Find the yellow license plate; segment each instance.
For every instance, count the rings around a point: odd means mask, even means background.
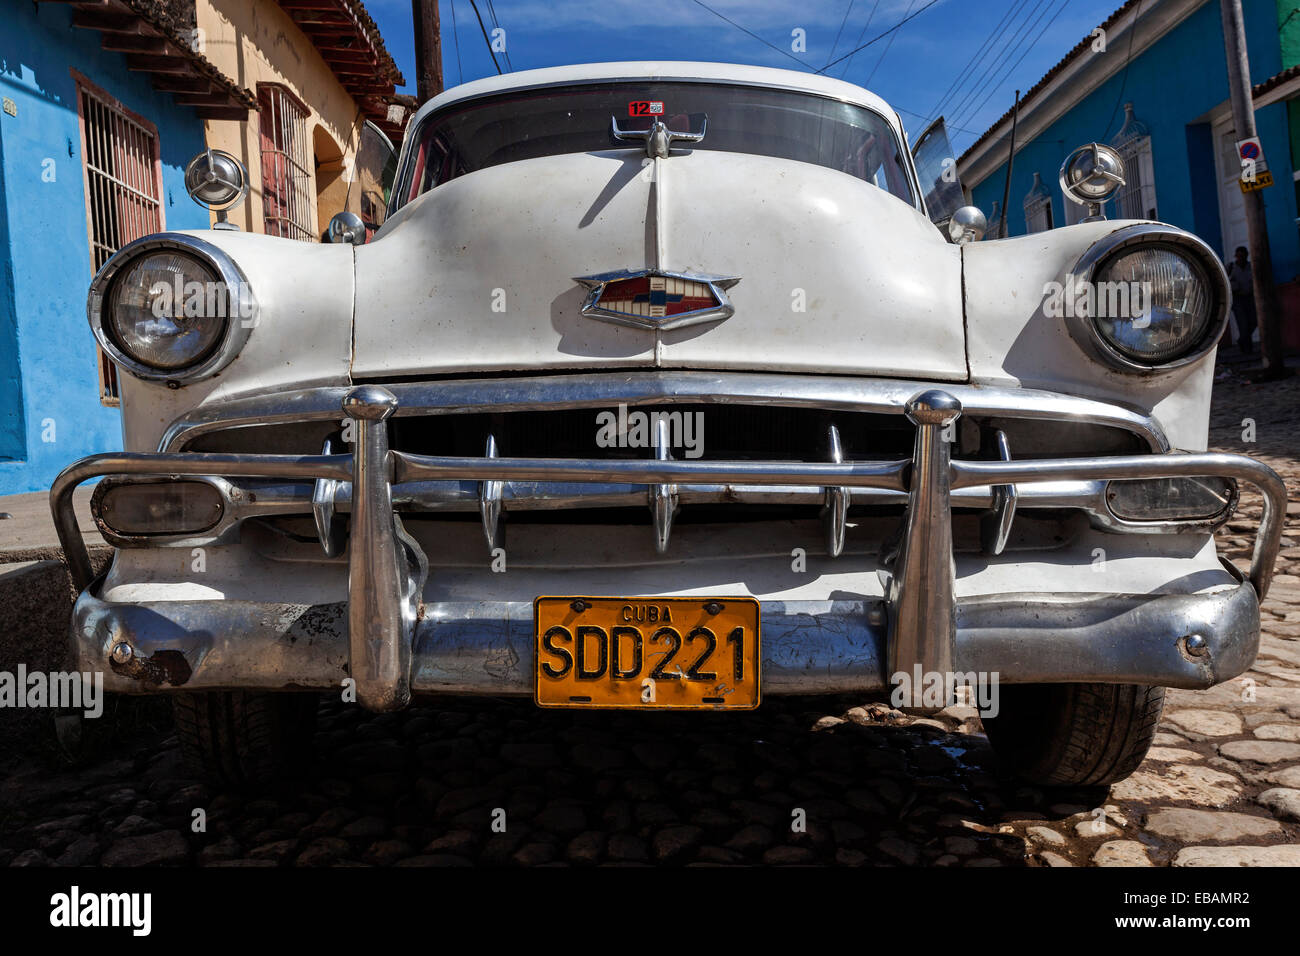
[[[536,663],[535,701],[539,706],[562,708],[618,708],[655,710],[752,709],[760,705],[760,611],[757,599],[746,597],[687,598],[538,597],[534,604]]]

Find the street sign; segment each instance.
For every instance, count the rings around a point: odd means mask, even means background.
[[[1236,146],[1242,171],[1238,181],[1243,194],[1272,186],[1274,182],[1267,163],[1259,136],[1237,141]]]
[[[1254,181],[1249,181],[1243,178],[1239,181],[1239,185],[1243,193],[1247,193],[1260,190],[1274,185],[1274,181],[1271,173],[1266,171],[1262,173],[1256,173]]]

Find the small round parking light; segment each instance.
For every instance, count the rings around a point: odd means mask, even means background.
[[[1123,161],[1117,151],[1103,144],[1091,143],[1077,149],[1068,156],[1059,172],[1060,185],[1066,197],[1078,204],[1089,206],[1089,216],[1082,221],[1093,221],[1104,219],[1101,205],[1125,184]]]
[[[225,151],[217,149],[208,149],[194,157],[187,165],[184,178],[187,191],[195,202],[217,213],[217,221],[213,227],[219,229],[238,229],[235,225],[228,222],[226,216],[227,212],[244,201],[249,191],[249,180],[246,168],[236,157]]]

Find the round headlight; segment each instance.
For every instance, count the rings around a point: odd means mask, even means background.
[[[215,375],[237,358],[258,321],[259,309],[243,272],[220,247],[200,237],[181,233],[160,233],[130,242],[108,260],[93,279],[87,300],[87,318],[101,348],[118,366],[138,379],[179,387]]]
[[[1202,343],[1211,324],[1215,305],[1210,284],[1204,269],[1190,258],[1167,246],[1149,245],[1124,251],[1103,263],[1096,271],[1094,322],[1105,341],[1123,355],[1140,363],[1155,366],[1179,359]]]
[[[1154,223],[1136,223],[1118,228],[1092,243],[1058,285],[1063,295],[1050,301],[1063,307],[1054,314],[1064,320],[1070,335],[1091,358],[1131,374],[1160,374],[1200,361],[1215,348],[1227,325],[1230,294],[1226,272],[1214,251],[1201,239],[1176,227]]]
[[[162,370],[182,369],[196,364],[215,348],[225,329],[225,296],[215,273],[198,260],[178,252],[160,251],[141,256],[121,270],[109,293],[105,317],[108,334],[127,356],[151,368]]]

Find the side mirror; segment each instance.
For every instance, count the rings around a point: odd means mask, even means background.
[[[357,214],[347,211],[343,211],[332,217],[328,225],[326,237],[330,243],[349,243],[355,245],[363,245],[366,241],[366,227],[364,221]]]
[[[987,230],[987,219],[981,210],[973,206],[962,206],[954,212],[948,224],[948,230],[951,241],[956,244],[962,245],[981,240]]]

